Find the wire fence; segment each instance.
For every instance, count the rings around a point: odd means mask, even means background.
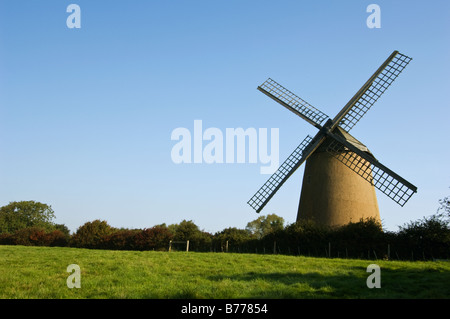
[[[450,260],[450,250],[446,247],[441,247],[437,246],[433,248],[427,247],[414,247],[402,245],[397,246],[390,243],[385,243],[382,245],[368,245],[364,248],[360,246],[356,247],[339,243],[330,242],[319,245],[306,246],[299,243],[290,243],[290,245],[276,243],[278,241],[259,243],[250,243],[235,244],[226,240],[226,242],[214,243],[208,247],[205,244],[203,247],[199,246],[195,249],[189,251],[204,252],[229,253],[285,255],[328,258],[356,259],[377,260],[421,261],[434,260]]]

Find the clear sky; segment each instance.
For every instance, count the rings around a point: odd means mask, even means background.
[[[280,164],[307,135],[315,135],[316,129],[255,89],[270,76],[332,118],[395,49],[413,58],[409,66],[350,133],[367,145],[379,161],[417,186],[418,191],[403,208],[378,192],[380,211],[385,228],[395,231],[403,224],[435,213],[440,199],[450,194],[449,141],[450,1],[294,1],[230,0],[114,1],[52,0],[38,1],[0,0],[0,206],[12,201],[35,200],[52,205],[59,223],[66,224],[72,232],[86,222],[101,218],[114,227],[141,228],[192,220],[203,230],[214,233],[228,227],[242,227],[259,216],[245,203],[270,176],[260,174],[261,163],[227,164],[174,164],[170,152],[177,141],[170,140],[173,129],[184,127],[193,132],[194,120],[202,120],[203,129],[213,127],[225,132],[227,128],[279,128]],[[295,222],[303,172],[302,166],[284,185],[262,212],[279,214],[289,223]],[[373,2],[381,7],[381,29],[368,29],[366,8]],[[66,8],[73,2],[81,7],[81,28],[68,29]]]

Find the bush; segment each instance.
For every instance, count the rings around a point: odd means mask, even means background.
[[[53,246],[64,247],[68,245],[69,239],[69,235],[59,230],[55,230],[45,234],[45,238],[46,246]]]
[[[14,245],[15,243],[14,241],[13,234],[5,233],[0,233],[0,245]]]
[[[100,240],[101,244],[99,244],[97,248],[120,250],[165,250],[169,247],[169,242],[173,237],[173,235],[166,226],[155,226],[151,228],[130,230],[126,229],[117,230],[110,234],[102,236]]]
[[[424,259],[435,258],[448,258],[450,251],[450,228],[447,222],[441,219],[437,215],[417,221],[411,222],[400,228],[397,236],[399,249],[403,255]]]
[[[189,250],[198,251],[211,251],[212,234],[202,231],[199,228],[193,221],[189,221],[183,220],[180,224],[170,225],[169,228],[174,235],[173,239],[177,241],[185,241],[189,240]]]
[[[192,240],[193,241],[190,240],[189,246],[189,250],[198,251],[202,251],[204,252],[213,250],[212,249],[212,241],[213,235],[209,233],[204,231],[200,231]]]
[[[104,249],[121,250],[131,250],[135,249],[135,238],[136,234],[140,232],[140,230],[136,230],[120,229],[109,235],[103,236],[102,241],[102,247],[100,247]]]
[[[290,250],[297,252],[301,251],[304,254],[322,256],[322,252],[324,252],[324,248],[328,246],[330,235],[332,231],[329,227],[318,225],[312,221],[299,221],[301,222],[294,223],[286,227],[284,241],[290,244]],[[279,246],[283,244],[282,240],[278,240]]]
[[[134,249],[141,250],[164,250],[168,249],[169,241],[173,239],[174,235],[170,232],[168,228],[163,226],[153,226],[155,227],[144,229],[138,233],[134,237]]]
[[[82,248],[102,248],[104,245],[103,240],[105,237],[114,233],[115,229],[109,225],[108,225],[106,221],[95,220],[91,222],[87,222],[83,225],[78,228],[76,232],[72,237],[70,241],[70,246]]]
[[[246,245],[249,240],[253,238],[253,236],[247,230],[235,228],[236,227],[230,227],[216,233],[213,238],[213,246],[215,251],[225,251],[226,242],[228,242],[228,247],[229,251],[236,251],[237,253],[237,248],[241,246]]]
[[[387,243],[385,239],[385,235],[383,232],[381,223],[373,218],[368,218],[365,220],[362,219],[358,222],[352,222],[346,225],[344,225],[336,229],[331,235],[330,242],[333,242],[333,250],[344,252],[348,256],[361,258],[367,256],[367,253],[372,254],[375,252],[376,255],[381,257],[386,254]]]
[[[45,230],[41,228],[37,227],[28,227],[16,231],[13,235],[13,239],[15,244],[17,245],[34,246],[44,246],[47,244],[46,241]]]
[[[45,229],[38,227],[28,227],[16,231],[14,234],[0,234],[0,244],[16,245],[35,246],[66,246],[68,242],[68,236],[58,230],[50,231],[46,231]]]
[[[70,237],[70,231],[66,225],[62,224],[54,224],[52,228],[54,230],[58,230],[64,234],[65,236]]]

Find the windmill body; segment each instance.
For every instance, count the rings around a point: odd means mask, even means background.
[[[381,223],[379,209],[374,185],[363,179],[338,160],[333,155],[326,151],[328,141],[326,139],[319,148],[306,160],[297,217],[297,221],[312,221],[320,225],[333,226],[339,226],[364,219],[371,218]],[[371,154],[367,147],[352,137],[347,133],[338,127],[338,132],[351,141],[362,151]],[[366,161],[361,161],[361,166],[370,164]],[[357,156],[357,154],[352,154],[352,156]]]
[[[320,131],[313,137],[307,136],[275,172],[247,203],[259,213],[287,179],[306,161],[298,212],[297,220],[312,220],[323,225],[336,226],[358,221],[370,217],[380,220],[375,187],[400,205],[403,206],[417,190],[415,186],[379,162],[372,154],[365,145],[348,133],[393,82],[412,59],[395,50],[336,116],[332,119],[270,78],[257,88],[259,90],[318,129]]]

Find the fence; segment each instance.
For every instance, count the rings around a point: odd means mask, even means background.
[[[189,250],[189,240],[185,241],[176,241],[170,240],[169,243],[169,252],[173,251],[172,250],[172,244],[186,244],[186,252],[190,251]]]
[[[388,243],[373,245],[368,245],[364,248],[359,245],[355,247],[351,245],[344,245],[340,243],[327,242],[320,245],[315,244],[310,246],[293,242],[288,245],[285,243],[280,243],[275,240],[274,242],[262,241],[250,241],[246,243],[234,244],[230,241],[218,243],[212,243],[209,249],[205,248],[197,251],[207,251],[216,252],[268,254],[276,254],[302,256],[316,257],[337,258],[363,259],[376,260],[380,259],[389,260],[423,260],[450,259],[450,251],[439,247],[432,248],[430,247],[413,247],[397,244]]]

